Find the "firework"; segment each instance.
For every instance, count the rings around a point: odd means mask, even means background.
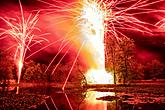
[[[16,19],[14,18],[12,18],[16,20],[12,22],[8,19],[6,19],[2,17],[0,18],[7,24],[8,28],[6,29],[4,28],[0,30],[4,30],[3,31],[1,34],[1,36],[5,35],[5,37],[1,37],[1,38],[5,38],[8,37],[12,38],[15,42],[14,46],[9,47],[11,48],[16,47],[15,56],[14,54],[14,59],[16,63],[18,71],[18,84],[20,81],[21,73],[23,65],[23,64],[27,50],[30,50],[31,47],[37,44],[41,44],[43,41],[47,41],[48,40],[41,36],[45,35],[47,34],[36,35],[33,33],[35,29],[36,30],[40,31],[40,29],[36,27],[36,25],[38,21],[39,11],[34,15],[31,13],[27,19],[25,19],[23,9],[20,0],[19,1],[19,2],[21,13],[21,17]]]
[[[123,33],[119,31],[120,29],[129,30],[133,30],[143,32],[150,34],[152,33],[152,30],[147,26],[154,26],[154,25],[143,21],[137,18],[136,15],[140,15],[145,14],[157,12],[162,12],[165,10],[156,10],[152,8],[149,8],[149,6],[152,6],[156,4],[165,1],[163,0],[154,1],[146,0],[128,0],[130,1],[122,0],[81,0],[78,2],[68,3],[60,1],[55,1],[55,3],[53,4],[47,2],[42,0],[37,0],[51,6],[49,9],[43,9],[43,11],[47,11],[47,14],[56,13],[67,13],[67,14],[57,17],[63,19],[60,21],[56,23],[60,23],[65,22],[69,19],[73,20],[77,20],[77,23],[81,25],[83,23],[81,22],[86,22],[88,16],[88,22],[92,23],[88,26],[90,27],[92,32],[95,33],[98,29],[96,28],[103,28],[104,30],[102,31],[106,32],[110,33],[118,39],[119,39],[119,36],[123,36],[126,37]],[[55,5],[53,5],[57,3],[59,4],[59,6]]]
[[[47,14],[58,13],[68,13],[59,16],[59,20],[60,18],[62,20],[57,23],[62,23],[66,22],[70,20],[76,21],[77,25],[74,27],[77,27],[78,31],[80,31],[79,35],[81,36],[83,40],[79,42],[84,42],[82,41],[86,40],[86,46],[89,50],[97,66],[95,67],[91,67],[87,73],[86,77],[91,77],[88,79],[94,78],[91,80],[97,80],[93,82],[96,83],[103,83],[102,81],[96,79],[100,79],[100,76],[104,76],[103,79],[109,77],[111,81],[107,80],[105,83],[113,83],[112,78],[113,78],[111,74],[106,72],[105,69],[105,57],[104,40],[106,40],[106,37],[113,37],[115,41],[116,40],[122,40],[119,38],[123,37],[127,37],[123,32],[122,30],[132,31],[136,31],[148,34],[152,34],[152,28],[150,27],[154,27],[156,26],[152,24],[144,21],[137,17],[137,15],[141,15],[158,12],[162,12],[164,10],[156,10],[152,8],[149,8],[156,4],[165,1],[163,0],[154,1],[146,0],[93,0],[82,0],[78,2],[71,3],[67,3],[59,1],[55,1],[55,4],[59,4],[59,6],[52,4],[42,0],[37,0],[51,6],[49,9],[44,9],[42,10],[47,12]],[[70,73],[70,71],[68,75],[69,77]],[[67,81],[66,79],[65,84]],[[89,49],[90,46],[91,49]],[[87,74],[89,73],[90,75]]]

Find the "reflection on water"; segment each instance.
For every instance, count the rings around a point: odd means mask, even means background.
[[[96,98],[97,98],[109,95],[116,95],[112,92],[100,92],[92,91],[88,91],[86,95],[86,97],[80,106],[80,110],[108,110],[107,107],[108,102],[106,101],[97,100]]]
[[[16,89],[16,94],[19,94],[19,86],[17,86]]]
[[[65,91],[65,92],[53,87],[45,86],[47,87],[40,86],[36,86],[38,87],[19,87],[21,88],[15,87],[16,88],[11,87],[5,88],[1,88],[0,90],[4,92],[9,92],[15,94],[17,93],[22,94],[30,94],[45,95],[49,96],[43,104],[41,102],[40,106],[37,106],[36,110],[140,110],[165,110],[165,104],[164,106],[165,100],[165,94],[161,94],[141,93],[128,93],[120,92],[116,93],[112,92],[107,92],[89,91],[81,91],[74,89]]]

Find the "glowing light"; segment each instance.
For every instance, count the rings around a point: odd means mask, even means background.
[[[104,23],[106,16],[106,12],[102,10],[102,7],[99,7],[98,3],[93,1],[88,1],[84,0],[85,4],[82,10],[82,14],[81,19],[84,21],[79,25],[81,26],[80,28],[83,36],[87,39],[88,43],[87,45],[92,49],[91,53],[94,58],[96,64],[97,62],[97,66],[98,67],[89,69],[85,76],[86,76],[87,82],[87,83],[104,84],[112,84],[113,82],[113,77],[111,73],[107,73],[105,69],[105,59],[104,41],[105,23]]]
[[[146,2],[149,0],[143,1],[139,0],[135,1],[127,1],[113,0],[109,1],[99,0],[83,0],[83,6],[82,11],[80,19],[84,21],[80,23],[82,35],[90,42],[88,46],[90,47],[92,52],[91,53],[98,64],[98,68],[92,68],[87,72],[86,77],[91,80],[92,79],[94,80],[89,82],[100,83],[113,83],[113,81],[106,81],[107,79],[112,80],[114,76],[110,75],[108,76],[110,77],[105,77],[109,74],[105,72],[105,57],[104,42],[104,38],[109,37],[104,35],[106,35],[106,33],[109,33],[110,37],[114,37],[116,40],[120,40],[120,37],[128,37],[121,32],[120,31],[121,29],[128,30],[132,30],[141,32],[149,34],[152,34],[152,30],[148,27],[150,26],[154,26],[154,24],[150,24],[146,22],[144,22],[135,17],[134,15],[155,12],[155,10],[153,9],[147,9],[146,6],[149,6],[160,2],[163,0],[160,0],[156,2]],[[122,5],[125,4],[124,7],[118,7],[118,5]],[[137,9],[141,10],[138,12],[133,12],[133,10],[139,10]],[[156,12],[157,12],[162,10],[157,10]],[[127,3],[128,7],[125,6]],[[103,77],[100,76],[105,76]]]
[[[21,75],[22,67],[23,67],[23,63],[20,59],[19,61],[18,70],[18,83],[19,83]]]
[[[86,95],[86,99],[85,100],[89,102],[94,104],[99,102],[103,102],[102,101],[95,99],[98,98],[111,95],[112,96],[116,95],[115,94],[114,92],[100,92],[92,91],[88,91]]]
[[[81,107],[86,110],[86,109],[91,110],[107,110],[107,108],[108,102],[106,101],[99,100],[95,99],[98,98],[106,96],[113,96],[116,94],[112,92],[100,92],[92,91],[88,91],[86,95],[86,97],[82,103],[81,102],[80,108],[81,110]]]
[[[84,21],[83,23],[85,24],[81,24],[83,29],[84,29],[83,32],[86,33],[86,31],[89,35],[88,38],[91,39],[89,38],[94,37],[94,38],[90,40],[99,39],[102,43],[104,40],[104,34],[105,28],[104,30],[105,26],[104,21],[106,14],[99,6],[98,8],[98,4],[95,2],[89,3],[91,2],[85,1],[85,4],[82,10],[82,11],[81,15],[82,13],[81,19],[85,20]],[[99,42],[98,40],[96,43]]]
[[[15,42],[15,44],[10,47],[9,48],[9,49],[15,47],[16,49],[14,57],[14,59],[16,63],[18,71],[18,83],[20,83],[20,79],[22,70],[23,64],[27,50],[30,50],[31,47],[37,44],[41,44],[41,42],[46,41],[48,40],[42,37],[42,36],[47,34],[36,35],[32,33],[34,32],[32,31],[36,30],[40,31],[40,29],[36,27],[36,25],[38,21],[39,11],[33,16],[32,12],[27,19],[27,20],[25,19],[23,9],[20,0],[19,1],[19,2],[21,13],[21,17],[16,19],[15,18],[11,18],[15,21],[11,21],[10,19],[6,18],[0,17],[7,25],[10,28],[6,29],[0,29],[4,32],[0,33],[1,36],[5,35],[5,37],[0,38],[2,39],[7,37],[11,37]]]
[[[87,44],[85,44],[89,47],[92,47],[88,49],[91,51],[92,55],[95,59],[99,66],[104,67],[105,63],[104,62],[105,58],[104,53],[104,25],[103,21],[102,16],[98,17],[101,13],[95,12],[97,10],[93,10],[92,7],[88,7],[86,11],[86,8],[84,8],[84,11],[82,13],[82,18],[84,21],[85,22],[81,22],[80,27],[81,25],[80,29],[82,33],[82,36],[87,40]],[[90,16],[90,13],[94,13],[92,14],[91,15],[93,16]],[[96,14],[96,17],[91,17],[94,16],[95,16]]]
[[[42,0],[37,0],[45,4],[47,4],[54,8],[52,9],[53,8],[45,9],[42,10],[46,10],[51,12],[49,13],[56,13],[54,12],[61,13],[68,13],[61,16],[61,14],[58,18],[62,20],[57,23],[61,23],[68,22],[68,20],[72,20],[72,21],[76,20],[75,27],[79,27],[78,29],[76,28],[78,32],[80,31],[79,35],[78,36],[82,37],[81,42],[80,40],[81,44],[85,39],[86,43],[84,47],[85,48],[87,48],[89,54],[86,54],[92,56],[89,60],[91,61],[88,61],[90,65],[88,66],[90,67],[86,75],[89,79],[93,79],[93,81],[88,81],[90,82],[101,83],[113,83],[113,81],[109,82],[108,77],[111,81],[113,78],[112,76],[106,77],[107,75],[111,75],[111,73],[107,73],[105,70],[105,61],[104,38],[106,41],[106,37],[113,37],[114,40],[121,40],[120,37],[127,37],[123,32],[123,30],[132,31],[136,31],[148,34],[152,34],[152,28],[149,27],[154,27],[156,26],[152,24],[141,20],[136,17],[136,15],[144,15],[145,13],[162,12],[162,10],[156,10],[152,8],[149,8],[156,4],[161,2],[165,0],[161,0],[154,1],[144,0],[78,0],[81,2],[68,3],[59,1],[55,1],[55,4],[58,3],[62,5],[60,7]],[[107,81],[105,82],[98,80],[100,76],[105,76],[103,79]],[[92,66],[92,63],[96,63],[94,64]]]
[[[108,73],[104,70],[106,69],[101,69],[103,70],[99,69],[98,70],[96,69],[91,69],[89,70],[88,70],[85,76],[86,76],[87,82],[89,84],[113,84],[114,80],[113,82],[113,78],[112,73]]]
[[[161,12],[162,10],[147,9],[146,6],[149,6],[160,2],[163,0],[160,0],[156,2],[150,2],[138,0],[136,1],[122,1],[118,0],[114,1],[114,0],[109,1],[99,0],[83,0],[83,7],[81,15],[81,20],[84,19],[84,29],[83,31],[89,34],[91,34],[95,35],[95,39],[97,37],[101,37],[101,40],[104,41],[104,38],[109,37],[114,37],[118,40],[120,40],[120,37],[128,37],[125,35],[120,31],[121,29],[126,30],[130,30],[137,31],[149,34],[152,34],[152,29],[148,28],[151,26],[154,26],[154,24],[149,24],[151,23],[144,22],[135,17],[134,15],[147,13],[158,12],[160,11]],[[85,30],[85,28],[89,28],[90,29],[90,33]],[[103,36],[107,33],[110,33],[110,36]],[[137,12],[133,12],[133,10],[141,10]],[[125,7],[126,3],[128,5],[129,3],[129,6]],[[117,6],[120,5],[121,5],[121,7]],[[123,4],[123,8],[122,6]]]

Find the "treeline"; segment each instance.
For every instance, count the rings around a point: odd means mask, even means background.
[[[135,52],[135,45],[133,40],[128,38],[122,38],[117,40],[109,37],[107,38],[106,39],[106,51],[106,70],[112,73],[114,76],[115,83],[124,83],[128,82],[132,80],[153,79],[165,79],[165,65],[158,60],[159,59],[152,60],[143,64],[138,63],[138,62],[135,57],[136,53]],[[21,77],[21,81],[28,82],[64,82],[70,70],[73,63],[73,61],[68,61],[67,64],[52,64],[49,68],[47,64],[42,64],[38,62],[35,62],[32,60],[28,61],[25,61],[24,64],[22,71]],[[5,52],[1,50],[0,53],[0,81],[1,83],[5,83],[12,79],[16,80],[17,82],[17,68],[14,61],[13,57],[14,56],[9,53],[5,51]],[[73,82],[83,83],[83,84],[87,82],[85,76],[86,71],[82,65],[78,63],[80,61],[77,61],[68,80],[68,81]]]
[[[66,64],[57,64],[53,65],[53,64],[49,67],[45,64],[43,64],[37,63],[31,60],[29,61],[24,63],[24,68],[23,68],[21,80],[28,82],[33,82],[31,81],[38,82],[63,82],[65,81],[70,70],[73,62],[71,61]],[[85,80],[84,75],[83,69],[77,64],[76,64],[73,69],[71,74],[68,80],[68,82],[76,82],[74,83]]]
[[[4,84],[9,83],[9,80],[17,80],[16,69],[16,67],[14,63],[12,57],[11,59],[11,54],[7,52],[5,52],[1,50],[0,53],[0,81],[1,85],[3,82]]]
[[[28,60],[30,61],[25,61],[23,67],[21,77],[21,81],[24,82],[59,82],[64,82],[70,70],[73,63],[73,61],[70,61],[66,64],[52,64],[52,65],[48,67],[48,65],[35,62],[32,60]],[[13,59],[12,55],[11,55],[8,53],[1,51],[0,54],[0,83],[7,83],[10,81],[8,80],[13,80],[17,81],[17,68]],[[72,82],[79,83],[79,84],[86,83],[84,75],[85,71],[81,64],[77,63],[76,63],[68,80],[68,82]]]
[[[133,40],[128,38],[122,38],[117,40],[109,37],[105,39],[109,42],[106,42],[106,67],[107,71],[112,72],[114,76],[114,79],[116,83],[125,83],[130,81],[131,80],[151,79],[155,78],[160,79],[165,79],[165,65],[158,60],[159,59],[152,60],[143,64],[136,60],[135,56],[136,54],[135,49],[135,45]]]

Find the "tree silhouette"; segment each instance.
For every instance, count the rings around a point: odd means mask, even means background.
[[[152,61],[147,63],[145,67],[145,71],[144,69],[145,73],[145,79],[149,79],[156,78],[162,79],[165,78],[165,73],[164,75],[165,71],[165,65],[158,60],[152,60]]]
[[[9,84],[9,80],[12,79],[16,80],[16,70],[13,59],[12,60],[11,53],[9,53],[5,51],[0,50],[0,80],[2,83],[6,83],[7,80]]]

